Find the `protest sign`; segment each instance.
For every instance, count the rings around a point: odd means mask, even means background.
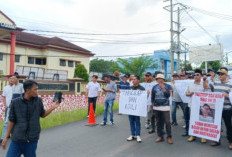
[[[144,87],[146,91],[149,91],[150,93],[147,98],[147,105],[151,105],[152,104],[151,99],[151,94],[152,88],[158,83],[154,82],[150,82],[152,83],[140,83],[140,85]]]
[[[222,93],[199,92],[195,92],[193,96],[192,97],[191,114],[190,118],[189,135],[195,136],[215,141],[219,141],[220,137],[221,123],[222,111],[223,109],[224,97]]]
[[[186,91],[189,84],[194,82],[194,80],[175,80],[175,84],[174,85],[180,97],[184,103],[189,103],[190,99],[191,98],[186,96]]]
[[[139,116],[146,117],[147,113],[147,91],[135,90],[121,90],[119,101],[119,113],[123,114]]]

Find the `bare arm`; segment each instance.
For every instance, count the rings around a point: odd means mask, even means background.
[[[14,126],[14,122],[9,121],[7,129],[7,131],[6,135],[3,140],[1,145],[3,149],[6,149],[7,138],[10,136],[10,132],[11,133]]]
[[[6,97],[3,96],[3,104],[6,110],[8,107],[6,104]]]

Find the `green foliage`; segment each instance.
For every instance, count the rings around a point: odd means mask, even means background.
[[[78,64],[75,69],[74,74],[74,78],[77,77],[84,79],[84,81],[87,81],[85,82],[89,81],[89,76],[85,67],[83,64]]]
[[[108,61],[103,59],[99,59],[97,58],[90,61],[90,72],[96,72],[107,73],[111,73],[115,72],[111,70],[110,67],[114,65],[114,64],[118,64],[116,62],[112,60]]]
[[[207,65],[208,69],[211,68],[215,71],[218,71],[220,69],[221,65],[220,61],[211,61],[207,62]],[[203,62],[200,67],[200,69],[205,69],[205,62]]]
[[[192,71],[193,69],[190,63],[188,64],[186,64],[185,71]]]
[[[152,69],[157,68],[157,64],[153,59],[148,56],[145,56],[143,55],[137,58],[122,59],[120,58],[117,59],[117,64],[114,64],[111,68],[112,71],[114,71],[116,70],[120,72],[125,74],[128,73],[140,76],[141,77],[142,77],[144,72],[146,72],[146,69]]]
[[[51,113],[48,117],[44,118],[41,118],[40,121],[41,126],[42,130],[50,128],[61,125],[77,121],[81,120],[86,118],[87,114],[87,109],[81,109],[73,111],[67,112],[69,111],[63,112],[55,112]],[[104,109],[104,105],[97,105],[97,106],[96,110],[95,115],[99,115],[103,113]],[[115,103],[113,108],[114,110],[118,110],[118,103]],[[0,122],[0,136],[3,126],[4,122]]]

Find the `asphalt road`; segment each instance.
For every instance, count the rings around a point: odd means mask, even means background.
[[[127,142],[126,139],[130,134],[128,117],[124,115],[120,115],[114,114],[115,118],[115,125],[111,126],[102,126],[98,125],[93,127],[85,126],[88,119],[68,124],[49,129],[42,131],[38,146],[37,153],[37,157],[155,157],[224,157],[232,157],[232,150],[228,150],[228,144],[225,135],[225,130],[222,134],[222,144],[217,147],[210,147],[209,142],[205,144],[201,144],[199,139],[193,142],[187,142],[187,137],[182,137],[181,134],[185,131],[181,126],[185,123],[181,117],[181,113],[178,109],[179,126],[172,126],[173,138],[174,145],[169,145],[166,141],[161,143],[156,143],[153,141],[157,138],[156,134],[149,135],[144,126],[145,119],[141,118],[142,126],[142,131],[141,133],[142,143],[138,143],[135,141]],[[4,157],[7,152],[0,149],[0,157]],[[98,115],[97,120],[100,123],[103,117]]]

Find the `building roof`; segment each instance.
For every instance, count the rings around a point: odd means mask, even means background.
[[[35,34],[23,32],[17,32],[16,39],[16,44],[24,43],[28,44],[32,44],[38,46],[40,47],[38,48],[45,49],[51,48],[60,49],[58,48],[62,49],[63,48],[71,50],[71,52],[77,53],[85,55],[93,56],[94,54],[90,52],[90,51],[76,45],[70,42],[69,42],[57,37],[52,37],[52,38],[40,36]],[[10,36],[6,37],[3,39],[10,39]]]
[[[15,26],[16,26],[15,22],[12,20],[0,10],[0,14],[1,14],[6,18]]]

